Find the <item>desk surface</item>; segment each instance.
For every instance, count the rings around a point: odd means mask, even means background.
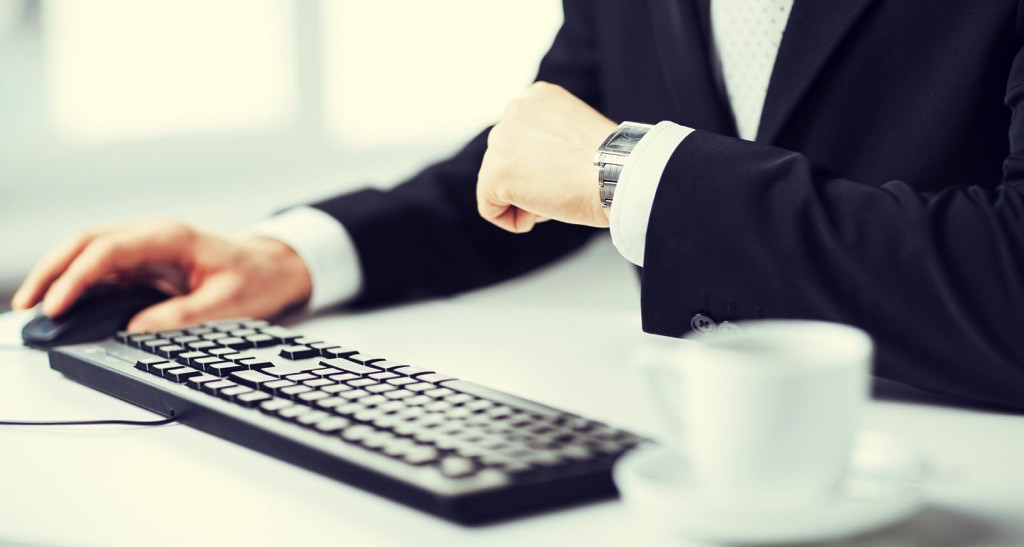
[[[303,543],[397,545],[680,545],[652,531],[637,530],[638,521],[620,501],[607,501],[471,530],[456,526],[180,425],[149,428],[117,426],[32,428],[0,427],[0,540],[36,545],[178,545],[182,544],[299,545]],[[640,338],[637,282],[632,269],[617,256],[605,239],[562,264],[514,282],[454,298],[372,312],[314,317],[297,324],[302,331],[489,385],[648,434],[659,433],[638,382],[624,360],[630,346]],[[860,546],[1024,546],[1024,417],[924,404],[875,400],[863,418],[863,427],[896,434],[929,453],[942,479],[928,490],[926,507],[920,514],[894,528],[841,543]],[[0,349],[0,417],[10,419],[152,418],[151,413],[69,381],[49,369],[43,352]],[[14,341],[23,316],[0,315],[0,344]]]

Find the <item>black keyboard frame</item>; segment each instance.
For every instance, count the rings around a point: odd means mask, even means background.
[[[113,338],[106,341],[53,348],[49,352],[50,367],[69,379],[167,417],[174,417],[181,423],[245,447],[463,525],[479,525],[547,510],[552,508],[615,497],[617,492],[611,477],[612,458],[571,475],[546,476],[539,480],[515,483],[452,495],[439,495],[379,471],[371,458],[363,465],[354,458],[339,458],[297,438],[265,428],[258,410],[238,407],[238,411],[251,412],[252,419],[247,419],[210,401],[221,401],[213,396],[165,380],[135,368],[130,358],[153,355],[123,345]],[[368,454],[373,452],[356,446]]]

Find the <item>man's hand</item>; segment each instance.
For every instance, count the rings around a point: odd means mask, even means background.
[[[311,294],[311,280],[304,263],[290,247],[270,237],[234,237],[206,231],[175,221],[153,220],[90,230],[69,239],[49,252],[32,271],[15,295],[12,304],[15,309],[27,309],[42,301],[44,313],[50,317],[59,315],[68,309],[88,286],[98,282],[116,280],[149,284],[178,296],[139,312],[129,323],[129,330],[134,332],[171,328],[221,318],[243,316],[270,317],[291,306],[305,302]]]
[[[488,145],[478,177],[477,200],[479,213],[485,219],[508,231],[519,233],[530,231],[537,222],[552,219],[569,223],[603,227],[608,227],[608,219],[600,204],[597,181],[598,169],[592,162],[598,148],[605,138],[615,130],[616,124],[559,86],[538,81],[521,97],[509,103],[500,122],[493,127],[488,136]]]

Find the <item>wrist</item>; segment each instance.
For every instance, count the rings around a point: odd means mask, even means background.
[[[270,265],[270,270],[275,272],[274,276],[277,281],[276,290],[292,307],[307,303],[312,295],[312,278],[308,268],[301,256],[292,247],[280,240],[273,237],[260,235],[247,236],[248,246],[258,255],[263,257],[266,264]]]

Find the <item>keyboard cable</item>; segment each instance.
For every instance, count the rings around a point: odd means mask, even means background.
[[[0,420],[0,426],[4,425],[15,426],[55,426],[78,425],[122,425],[145,426],[159,426],[174,423],[179,419],[173,415],[169,417],[155,420],[135,420],[113,419],[91,420],[48,421]],[[26,346],[13,344],[0,344],[0,350],[22,350],[37,351],[36,349]]]

